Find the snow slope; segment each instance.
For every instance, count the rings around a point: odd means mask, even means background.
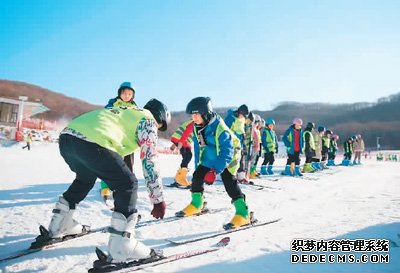
[[[274,188],[259,190],[250,186],[242,186],[250,208],[261,221],[281,217],[281,222],[231,234],[231,242],[228,247],[220,251],[148,269],[145,272],[400,272],[400,162],[378,162],[373,159],[367,159],[362,166],[348,167],[335,167],[328,171],[307,175],[319,180],[309,180],[286,177],[274,182],[267,178],[257,179],[255,183],[267,185]],[[59,154],[57,144],[46,144],[34,143],[31,152],[21,149],[22,144],[0,148],[0,258],[16,250],[26,248],[38,233],[39,224],[48,225],[53,207],[60,194],[69,186],[74,176]],[[341,263],[290,264],[291,243],[294,238],[315,239],[346,239],[369,238],[390,239],[390,263],[345,264]],[[137,229],[137,236],[150,246],[163,249],[166,254],[208,246],[217,242],[217,238],[177,247],[169,246],[164,238],[180,239],[217,230],[233,216],[234,210],[221,182],[217,182],[212,186],[206,186],[205,193],[209,208],[230,208],[226,211]],[[56,247],[7,262],[0,263],[0,272],[86,272],[96,258],[94,251],[96,246],[106,250],[108,234],[100,233],[73,240]],[[96,227],[109,225],[111,212],[99,198],[99,185],[97,184],[77,209],[76,218],[81,222]],[[168,206],[166,217],[183,208],[190,200],[190,191],[165,187],[164,191]],[[161,154],[159,160],[164,185],[171,184],[181,158],[177,155],[167,155]],[[138,208],[144,219],[150,219],[150,206],[145,188],[140,164],[136,164],[135,169],[140,182]],[[286,161],[282,158],[276,161],[277,169],[282,169]]]

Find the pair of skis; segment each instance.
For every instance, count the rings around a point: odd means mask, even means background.
[[[230,237],[223,237],[216,245],[201,249],[191,250],[175,254],[169,256],[165,256],[153,250],[150,257],[148,258],[126,263],[109,263],[108,261],[109,257],[97,247],[96,252],[98,259],[93,263],[94,267],[88,270],[89,273],[96,273],[113,272],[118,271],[119,273],[126,272],[131,272],[172,262],[179,260],[217,251],[228,245],[230,241]],[[185,240],[177,240],[165,239],[174,246],[177,246],[196,242],[245,230],[256,227],[263,226],[277,222],[281,220],[280,218],[264,222],[252,222],[251,224],[234,229],[231,229],[219,231],[206,235]]]

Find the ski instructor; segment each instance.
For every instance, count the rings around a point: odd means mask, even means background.
[[[150,200],[154,206],[151,213],[155,218],[164,218],[166,207],[163,194],[162,181],[155,164],[157,139],[157,132],[166,130],[171,118],[170,113],[164,103],[152,98],[142,109],[135,109],[124,107],[115,107],[90,111],[72,120],[60,134],[59,143],[60,153],[72,171],[76,173],[75,179],[56,204],[48,230],[51,238],[61,238],[67,235],[78,234],[84,232],[84,227],[72,218],[76,205],[85,198],[94,185],[97,178],[106,181],[113,192],[115,210],[112,215],[108,251],[111,263],[117,263],[150,257],[152,250],[141,242],[136,240],[134,231],[137,220],[137,212],[136,208],[138,184],[138,180],[124,162],[123,157],[132,153],[140,148],[140,155],[145,180]]]

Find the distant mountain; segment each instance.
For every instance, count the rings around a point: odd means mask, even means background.
[[[14,98],[18,99],[19,96],[27,96],[29,101],[42,101],[40,102],[51,110],[39,115],[48,121],[54,121],[63,119],[67,120],[86,112],[97,108],[101,108],[102,106],[90,104],[84,101],[75,98],[69,97],[59,93],[34,85],[22,82],[4,80],[0,80],[0,97]]]
[[[364,102],[349,104],[307,103],[287,102],[282,102],[277,107],[270,111],[254,110],[254,112],[261,115],[264,119],[269,118],[273,118],[276,122],[276,130],[278,135],[282,135],[287,128],[291,123],[294,117],[299,117],[303,119],[304,125],[308,122],[314,122],[317,126],[322,125],[333,131],[340,136],[340,143],[350,136],[361,133],[368,148],[376,148],[378,138],[382,149],[400,149],[400,93],[391,96],[380,98],[376,103],[370,103]],[[22,95],[28,96],[31,101],[40,100],[47,107],[52,110],[39,115],[45,119],[50,121],[54,121],[63,119],[68,120],[83,113],[104,106],[90,104],[84,101],[66,96],[44,88],[26,83],[14,81],[0,80],[0,96],[4,97],[17,98]],[[181,123],[190,117],[184,112],[172,112],[172,122],[167,132],[160,132],[161,137],[168,139]],[[214,110],[219,113],[224,118],[228,108],[218,108]]]

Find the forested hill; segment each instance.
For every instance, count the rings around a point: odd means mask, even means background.
[[[102,107],[100,106],[91,104],[82,100],[66,96],[62,94],[34,85],[22,82],[4,80],[0,80],[0,97],[13,98],[18,99],[19,96],[27,96],[29,101],[39,101],[51,110],[42,114],[45,119],[52,121],[64,119],[70,119],[85,112]]]
[[[270,117],[276,120],[276,130],[278,135],[282,135],[290,124],[294,117],[301,117],[305,123],[311,121],[319,125],[323,125],[337,133],[341,138],[339,142],[341,143],[347,138],[355,134],[362,134],[367,146],[375,149],[378,136],[382,148],[391,149],[400,149],[400,93],[397,94],[382,98],[373,103],[368,103],[364,102],[349,104],[307,103],[287,102],[283,102],[270,111],[254,110],[255,113],[259,114],[265,119]],[[16,81],[0,80],[0,97],[18,98],[20,95],[28,96],[30,101],[40,100],[46,106],[52,110],[43,114],[44,118],[50,120],[70,119],[82,113],[98,108],[103,107],[100,105],[94,105],[78,99],[69,97],[59,93],[31,84]],[[179,125],[179,124],[190,117],[181,111],[172,113],[172,124],[167,132],[161,133],[161,137],[168,138]],[[224,117],[228,108],[220,108],[215,110]]]

